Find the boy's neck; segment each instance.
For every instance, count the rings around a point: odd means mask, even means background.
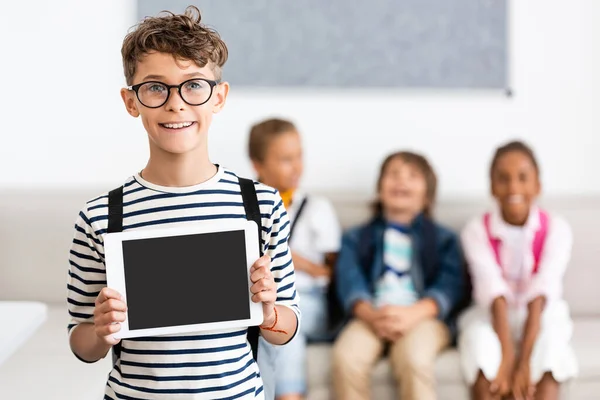
[[[166,153],[155,154],[151,151],[150,158],[146,166],[141,173],[144,180],[160,186],[171,187],[187,187],[196,185],[205,182],[214,176],[218,170],[216,166],[210,161],[206,152],[200,155],[192,153],[184,155],[178,155]]]
[[[396,210],[392,211],[384,211],[384,217],[386,221],[400,225],[408,226],[412,224],[413,221],[417,216],[419,214],[412,211],[406,210]]]

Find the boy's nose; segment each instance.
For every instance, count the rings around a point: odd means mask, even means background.
[[[177,88],[170,88],[170,95],[166,104],[167,110],[172,111],[179,111],[184,109],[186,104],[183,100],[178,91]]]

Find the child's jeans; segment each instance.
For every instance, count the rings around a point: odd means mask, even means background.
[[[265,383],[265,396],[272,396],[269,382],[274,382],[275,388],[275,397],[287,394],[305,394],[307,389],[307,377],[306,354],[307,340],[318,339],[325,337],[327,329],[327,305],[325,289],[316,287],[310,291],[303,291],[299,293],[300,299],[301,320],[300,329],[292,341],[283,346],[274,346],[269,344],[261,338],[258,361],[261,374]]]

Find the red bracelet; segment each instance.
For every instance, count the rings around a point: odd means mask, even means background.
[[[278,322],[278,312],[276,307],[274,307],[275,316],[275,320],[271,327],[267,327],[259,326],[260,329],[277,333],[280,333],[287,334],[287,332],[283,330],[280,330],[274,329]]]

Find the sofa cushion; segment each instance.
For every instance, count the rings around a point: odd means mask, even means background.
[[[600,348],[598,338],[600,334],[600,318],[574,318],[574,334],[572,342],[579,363],[580,369],[578,380],[600,380]],[[331,346],[326,344],[315,344],[308,347],[308,366],[310,387],[330,386],[331,382]],[[448,349],[441,354],[436,363],[436,376],[440,384],[454,384],[462,382],[462,375],[459,365],[459,352],[454,349]],[[373,371],[372,378],[373,385],[386,384],[391,383],[392,375],[390,364],[385,358],[378,362]]]
[[[578,380],[591,380],[600,382],[600,318],[590,318],[575,318],[574,331],[572,343],[579,363],[579,375]]]

